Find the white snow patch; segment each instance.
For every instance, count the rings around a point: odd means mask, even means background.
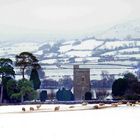
[[[90,51],[71,51],[64,54],[70,57],[87,57],[92,55],[92,52]]]
[[[108,50],[112,49],[110,50],[115,49],[121,47],[130,47],[134,46],[132,47],[137,46],[140,44],[140,41],[109,41],[111,42],[107,42],[98,49],[108,49]]]
[[[37,113],[24,113],[2,114],[0,112],[0,128],[1,136],[0,136],[2,140],[8,140],[12,139],[17,140],[40,140],[38,139],[44,140],[48,139],[49,140],[88,140],[93,139],[102,140],[106,139],[111,140],[132,140],[132,139],[136,140],[140,139],[139,133],[140,113],[140,106],[132,107],[121,106],[121,107],[105,109],[96,110],[76,111],[55,112]],[[12,106],[2,107],[1,105],[0,110],[9,111],[21,111],[21,106]],[[46,105],[48,108],[50,107]],[[56,105],[52,106],[55,107]]]
[[[53,64],[57,62],[57,60],[55,59],[46,59],[48,60],[44,60],[40,61],[40,63],[49,64]]]

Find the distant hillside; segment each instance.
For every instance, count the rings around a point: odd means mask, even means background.
[[[111,74],[117,76],[122,76],[124,72],[128,71],[132,71],[135,72],[135,69],[137,65],[140,61],[140,41],[138,40],[101,40],[93,38],[87,38],[85,39],[79,40],[75,40],[59,42],[44,42],[40,43],[30,42],[0,42],[0,57],[11,58],[14,62],[15,60],[15,55],[19,54],[20,52],[27,51],[32,52],[39,60],[39,62],[42,66],[45,72],[46,78],[53,78],[57,79],[57,80],[65,75],[70,75],[72,78],[72,72],[73,64],[84,64],[83,67],[90,67],[91,69],[91,79],[99,79],[102,72],[103,71],[107,71]],[[21,78],[20,72],[18,68],[16,68],[16,74],[17,74],[16,78],[19,79]]]
[[[119,64],[132,65],[136,65],[140,59],[140,41],[138,40],[98,40],[94,38],[88,38],[81,40],[77,40],[58,42],[49,43],[42,42],[44,43],[20,42],[1,42],[0,45],[1,52],[0,53],[0,57],[10,57],[11,59],[15,61],[15,55],[21,53],[19,52],[27,51],[31,52],[38,57],[40,63],[44,65],[49,64],[56,64],[54,65],[63,64],[67,64],[72,63],[70,64],[79,63],[88,63],[92,64],[96,63],[101,64],[99,63],[104,63],[106,64],[111,63],[115,64],[115,63]]]
[[[136,38],[140,38],[140,20],[138,19],[139,20],[128,21],[124,23],[116,25],[117,26],[114,26],[111,28],[99,34],[98,37],[101,38],[105,39],[110,38],[125,39]]]

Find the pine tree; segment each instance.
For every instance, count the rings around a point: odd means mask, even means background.
[[[33,87],[35,90],[36,90],[40,88],[41,80],[40,82],[38,71],[37,70],[33,68],[31,72],[30,79],[31,83],[32,81]]]

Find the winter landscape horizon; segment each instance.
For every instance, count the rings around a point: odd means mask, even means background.
[[[26,140],[31,139],[35,140],[39,139],[44,140],[84,140],[88,139],[103,140],[133,140],[139,140],[140,104],[140,13],[140,0],[0,0],[0,140]]]
[[[77,0],[76,2],[73,0],[66,2],[64,0],[60,0],[57,2],[54,0],[40,0],[42,1],[34,0],[19,0],[13,0],[13,3],[9,0],[1,0],[0,9],[1,16],[0,25],[0,57],[9,58],[15,61],[15,55],[24,51],[28,51],[36,55],[46,74],[46,78],[58,80],[67,74],[67,69],[70,77],[72,78],[72,68],[74,64],[84,64],[91,69],[91,79],[101,79],[101,74],[105,71],[117,78],[122,77],[124,73],[130,71],[137,75],[137,66],[139,62],[140,44],[140,32],[139,1],[137,0],[132,1],[130,0],[105,0],[107,1],[95,0]],[[19,73],[17,68],[17,74],[16,78],[20,79]]]

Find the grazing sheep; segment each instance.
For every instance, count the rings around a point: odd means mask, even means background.
[[[135,104],[139,104],[139,100],[138,102],[137,100]]]
[[[56,106],[54,109],[54,111],[59,111],[60,107],[61,106]]]
[[[118,107],[118,103],[112,103],[111,106],[114,107]]]
[[[38,105],[35,107],[38,109],[40,109],[41,105],[42,104]]]
[[[74,108],[74,106],[69,106],[69,108]]]
[[[32,107],[30,107],[30,111],[34,111],[34,108]]]
[[[134,106],[134,104],[130,102],[127,102],[127,106]]]
[[[86,106],[88,103],[87,102],[83,102],[82,105],[82,106]]]
[[[135,106],[135,103],[129,102],[127,102],[127,106]]]
[[[92,107],[95,109],[99,109],[99,107],[100,106],[96,105]]]
[[[99,106],[104,106],[106,104],[104,103],[99,103]]]
[[[130,102],[126,102],[128,103],[125,105],[130,106]]]
[[[25,112],[27,110],[23,107],[22,106],[22,111]]]
[[[117,103],[119,104],[117,105],[122,105],[124,103],[121,101]]]

